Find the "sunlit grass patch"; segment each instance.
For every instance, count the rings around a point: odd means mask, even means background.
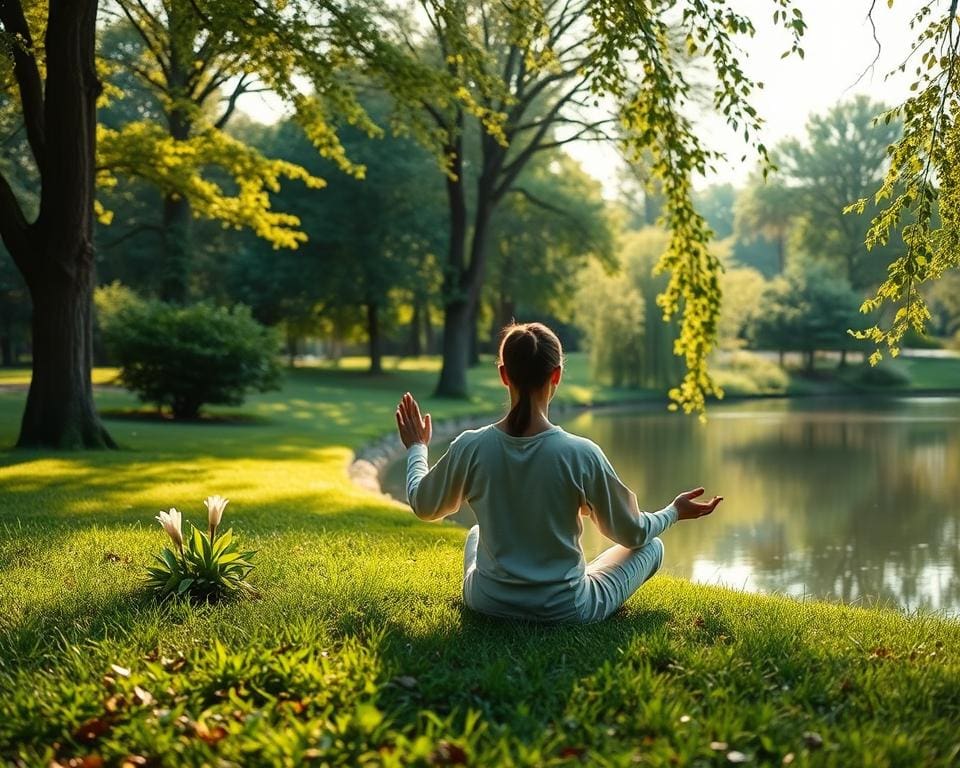
[[[464,610],[460,596],[463,531],[452,525],[419,523],[402,505],[355,488],[345,475],[354,447],[391,430],[396,398],[406,389],[422,395],[437,419],[498,410],[504,400],[491,364],[472,373],[476,385],[472,401],[432,399],[435,372],[425,365],[370,378],[360,370],[293,370],[282,392],[253,397],[240,409],[211,409],[211,414],[244,414],[250,421],[190,423],[107,419],[121,451],[77,454],[4,451],[0,463],[0,757],[32,766],[93,755],[114,766],[136,756],[161,766],[342,764],[427,765],[729,764],[733,752],[756,764],[779,764],[791,753],[795,764],[950,765],[960,753],[960,624],[940,619],[735,593],[658,576],[608,622],[590,627],[545,627],[484,619]],[[155,601],[144,588],[145,566],[167,539],[153,516],[172,505],[197,520],[210,493],[230,496],[230,526],[258,556],[251,580],[259,596],[215,605]],[[620,393],[590,385],[583,358],[571,359],[565,396],[576,403],[617,398]],[[15,435],[24,393],[0,392],[0,437],[10,443]],[[96,395],[103,408],[136,408],[134,397],[109,389]]]

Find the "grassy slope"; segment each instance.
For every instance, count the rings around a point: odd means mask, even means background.
[[[353,489],[344,475],[351,448],[390,429],[394,400],[404,389],[426,395],[435,376],[430,363],[406,366],[376,380],[352,371],[297,370],[280,394],[254,398],[243,410],[246,422],[192,425],[112,419],[110,426],[124,451],[91,455],[0,454],[0,758],[20,754],[26,765],[47,765],[53,756],[100,755],[111,765],[138,754],[158,765],[329,763],[524,764],[724,764],[735,750],[756,763],[777,763],[792,753],[796,764],[875,765],[952,764],[960,753],[960,623],[740,594],[658,576],[612,620],[593,627],[540,627],[494,622],[464,612],[458,598],[463,531],[453,526],[420,524],[398,505]],[[138,590],[144,563],[164,543],[154,510],[175,505],[199,523],[202,497],[210,493],[229,495],[228,522],[260,552],[256,579],[262,599],[218,607],[158,606]],[[503,397],[489,368],[476,374],[474,402],[427,402],[436,418],[485,410]],[[565,395],[579,401],[618,399],[628,393],[591,389],[577,359],[571,363]],[[0,391],[0,445],[12,442],[24,393]],[[135,402],[123,392],[104,391],[99,398],[103,409],[133,408]],[[131,670],[130,678],[110,671],[114,663]]]

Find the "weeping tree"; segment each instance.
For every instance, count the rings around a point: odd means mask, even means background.
[[[658,267],[671,275],[658,304],[667,316],[683,312],[677,349],[688,369],[682,384],[670,392],[676,405],[693,412],[703,410],[706,395],[715,390],[705,362],[715,340],[719,301],[719,264],[706,247],[711,232],[693,204],[692,177],[707,172],[717,157],[703,142],[687,114],[705,88],[715,108],[738,130],[754,137],[760,120],[748,101],[757,84],[743,72],[738,59],[740,38],[754,35],[753,23],[720,0],[686,0],[678,4],[653,5],[615,0],[532,0],[506,5],[479,0],[419,1],[423,29],[404,27],[397,32],[418,62],[429,61],[459,89],[460,99],[421,100],[421,112],[432,125],[445,156],[450,235],[445,274],[443,363],[436,393],[451,396],[465,396],[471,332],[487,268],[491,216],[535,154],[577,141],[610,141],[621,134],[630,159],[648,161],[652,179],[659,180],[665,203],[663,220],[673,234]],[[791,33],[790,49],[797,52],[805,22],[789,0],[771,0],[775,21]],[[470,121],[481,123],[479,161],[471,180],[465,161]],[[708,63],[692,75],[691,57]]]

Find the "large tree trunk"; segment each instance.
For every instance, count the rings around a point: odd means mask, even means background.
[[[0,364],[4,367],[11,367],[15,364],[15,359],[13,343],[13,337],[12,332],[0,336]]]
[[[454,303],[447,303],[445,307],[442,346],[443,365],[436,392],[436,396],[457,397],[465,397],[468,392],[467,372],[468,368],[469,338],[469,310],[466,300]]]
[[[94,283],[94,259],[92,233],[95,168],[96,99],[100,90],[94,65],[96,0],[73,0],[69,2],[51,2],[46,37],[47,66],[44,99],[42,152],[38,159],[42,188],[38,219],[11,250],[26,280],[33,302],[33,373],[17,446],[24,447],[81,448],[115,447],[100,421],[94,406],[91,377],[92,351],[92,291]]]
[[[166,114],[169,136],[177,142],[185,142],[190,138],[193,128],[193,117],[184,105],[189,97],[189,73],[193,63],[194,10],[181,1],[169,3],[167,16],[170,50],[167,68],[167,83],[174,100]],[[164,259],[161,269],[160,284],[160,296],[164,301],[182,303],[188,299],[191,256],[191,207],[188,199],[178,193],[167,193],[163,201],[162,232]]]
[[[467,372],[469,357],[469,320],[471,316],[469,297],[469,275],[465,267],[467,224],[467,212],[463,168],[462,139],[458,138],[456,142],[445,149],[445,154],[452,159],[451,175],[446,178],[446,188],[450,218],[450,235],[444,281],[444,327],[442,343],[442,367],[435,392],[435,396],[464,398],[468,395]],[[462,115],[459,123],[462,129]]]
[[[168,194],[163,201],[162,233],[164,257],[161,267],[160,286],[160,296],[164,301],[182,303],[187,300],[189,289],[188,279],[190,272],[192,215],[189,201],[180,195]]]
[[[469,351],[468,366],[472,368],[478,366],[480,361],[480,344],[478,323],[479,315],[479,302],[472,307],[471,317],[469,321]]]
[[[100,422],[94,406],[91,377],[92,348],[91,315],[93,278],[92,271],[75,281],[38,281],[31,289],[33,304],[33,372],[17,447],[41,447],[64,448],[87,447],[116,447]]]
[[[426,354],[434,354],[437,348],[434,328],[429,304],[425,303],[423,307],[424,350]]]
[[[369,302],[366,304],[367,320],[367,326],[369,349],[370,364],[369,371],[372,374],[380,374],[383,372],[382,363],[382,337],[380,329],[379,314],[379,308],[376,302]]]
[[[423,347],[421,331],[422,321],[422,302],[418,299],[413,302],[413,309],[409,327],[408,354],[414,357],[420,357],[423,353]]]

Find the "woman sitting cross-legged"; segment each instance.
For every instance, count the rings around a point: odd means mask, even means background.
[[[422,417],[418,404],[407,392],[395,412],[401,439],[408,449],[406,494],[413,511],[422,520],[437,520],[456,512],[465,500],[479,520],[467,537],[464,560],[463,599],[469,608],[489,615],[561,622],[591,622],[607,618],[662,565],[663,545],[659,537],[674,522],[711,514],[723,497],[696,502],[703,488],[681,493],[663,510],[652,513],[640,511],[636,497],[621,481],[601,449],[590,440],[568,433],[548,420],[548,406],[561,381],[563,362],[561,345],[554,332],[540,323],[508,325],[500,346],[500,377],[510,394],[511,411],[496,423],[460,434],[433,467],[428,469],[427,448],[433,431],[429,413]],[[580,543],[583,515],[591,517],[603,534],[617,543],[587,564]]]

